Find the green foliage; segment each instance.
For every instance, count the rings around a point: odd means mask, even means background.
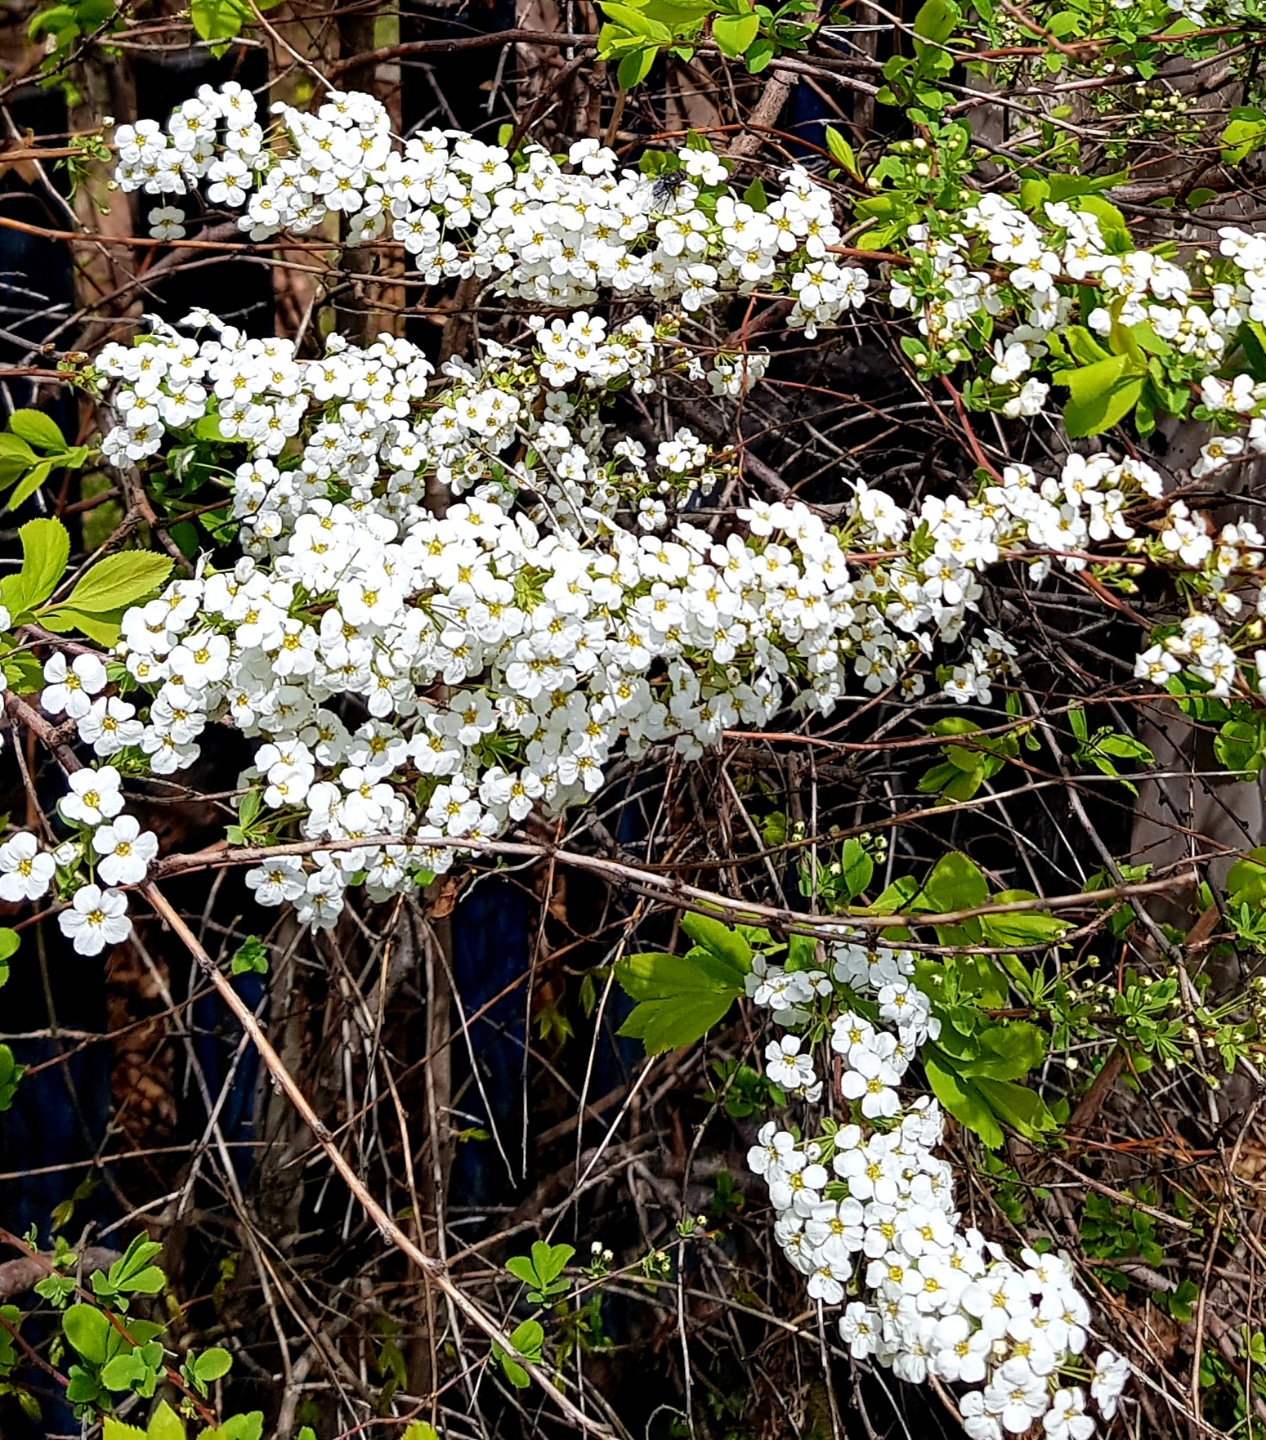
[[[642,1040],[648,1055],[694,1043],[725,1017],[735,999],[744,992],[746,976],[751,968],[752,949],[742,934],[709,917],[690,913],[683,916],[682,927],[697,943],[682,957],[653,953],[630,955],[616,964],[616,977],[627,994],[638,1003],[620,1030],[621,1035]]]
[[[718,1078],[717,1089],[705,1093],[704,1097],[710,1104],[721,1104],[728,1115],[736,1119],[746,1119],[765,1112],[773,1106],[781,1107],[786,1104],[786,1097],[783,1091],[764,1076],[738,1060],[714,1060],[711,1067]]]
[[[886,82],[875,95],[879,103],[903,107],[916,124],[929,124],[949,104],[952,97],[937,85],[948,76],[955,63],[948,43],[962,19],[962,10],[953,0],[925,0],[913,23],[913,57],[893,55],[883,67],[883,77]]]
[[[600,0],[605,22],[599,34],[598,51],[600,59],[618,61],[617,79],[622,89],[630,89],[644,81],[659,55],[667,52],[685,61],[691,60],[710,23],[711,39],[724,57],[744,60],[749,73],[760,73],[778,53],[802,48],[815,27],[806,17],[815,14],[814,0],[788,0],[776,9],[747,0],[608,0]]]
[[[9,961],[19,948],[20,938],[18,932],[8,927],[0,927],[0,986],[4,985],[9,977]]]
[[[247,973],[267,974],[269,969],[269,959],[267,946],[257,937],[251,936],[238,948],[231,960],[231,973],[235,976]]]
[[[80,577],[66,599],[49,603],[65,574],[70,552],[70,538],[65,526],[57,519],[34,519],[19,529],[24,561],[19,571],[0,580],[0,601],[8,610],[14,626],[33,620],[58,634],[77,631],[105,646],[117,642],[122,611],[152,593],[165,581],[173,565],[169,559],[144,551],[127,551],[106,557],[92,566]],[[20,669],[10,678],[19,682],[23,675]],[[5,670],[8,677],[11,662],[5,661]]]
[[[240,35],[243,27],[253,19],[253,8],[244,0],[191,0],[190,16],[195,31],[200,39],[211,42],[212,55],[222,55],[230,43]],[[262,11],[274,8],[281,0],[257,0],[258,8]]]
[[[58,427],[47,415],[32,409],[16,410],[10,417],[5,433],[0,434],[0,491],[11,490],[3,509],[17,509],[49,478],[54,469],[82,469],[91,455],[88,447],[67,445]]]
[[[1154,1269],[1164,1264],[1164,1251],[1158,1240],[1156,1220],[1149,1214],[1134,1206],[1118,1203],[1093,1191],[1087,1193],[1081,1211],[1080,1238],[1086,1254],[1094,1259],[1113,1260],[1137,1258]],[[1116,1269],[1103,1267],[1098,1270],[1099,1279],[1121,1294],[1129,1287],[1129,1277]],[[1144,1204],[1155,1204],[1155,1195],[1145,1187],[1140,1187],[1138,1197]]]
[[[1266,114],[1256,106],[1237,106],[1230,110],[1228,123],[1223,130],[1221,137],[1223,161],[1228,164],[1237,165],[1266,144]]]
[[[978,724],[964,717],[947,717],[929,726],[929,733],[954,739],[941,748],[942,761],[925,772],[918,782],[919,793],[936,795],[945,803],[964,802],[973,798],[987,780],[992,779],[1008,761],[1018,756],[1021,736],[1033,747],[1037,745],[1027,726],[998,736],[985,735]]]
[[[544,1329],[537,1320],[528,1320],[521,1323],[508,1337],[515,1353],[522,1359],[533,1365],[541,1364]],[[518,1389],[527,1389],[531,1383],[531,1378],[526,1370],[501,1346],[493,1344],[493,1354],[510,1384]]]
[[[530,1287],[528,1297],[531,1303],[539,1305],[547,1304],[566,1294],[570,1288],[570,1281],[561,1277],[566,1266],[575,1253],[574,1247],[566,1244],[552,1246],[544,1242],[538,1241],[533,1244],[530,1256],[515,1256],[506,1262],[506,1270]]]
[[[1078,706],[1071,709],[1069,715],[1071,727],[1078,743],[1074,758],[1079,765],[1091,765],[1105,775],[1118,780],[1132,794],[1137,795],[1137,790],[1133,783],[1121,777],[1115,764],[1116,760],[1134,760],[1146,765],[1154,764],[1155,758],[1151,750],[1139,741],[1108,726],[1102,727],[1090,734],[1084,709]]]
[[[15,1061],[12,1051],[7,1045],[0,1044],[0,1112],[10,1108],[16,1095],[17,1088],[25,1069]]]
[[[1048,1043],[1041,1029],[1026,1021],[994,1018],[990,1012],[1006,1007],[1010,984],[1032,985],[1032,973],[1016,953],[996,957],[975,952],[974,947],[1046,947],[1057,943],[1068,925],[1040,908],[971,917],[934,927],[939,945],[956,949],[954,954],[917,960],[916,981],[928,996],[941,1028],[937,1041],[924,1044],[922,1057],[929,1084],[944,1108],[991,1149],[1002,1145],[1005,1125],[1035,1142],[1057,1130],[1057,1121],[1040,1096],[1020,1082],[1044,1060]],[[871,913],[947,914],[1037,899],[1029,891],[1011,890],[991,895],[984,873],[966,856],[952,851],[940,860],[921,884],[908,876],[896,882],[871,906]],[[904,928],[884,932],[889,944],[908,938]]]

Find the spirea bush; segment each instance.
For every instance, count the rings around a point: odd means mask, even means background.
[[[79,953],[95,956],[130,934],[129,901],[160,859],[158,841],[127,809],[125,778],[184,774],[218,725],[253,741],[251,765],[229,780],[240,812],[231,837],[259,906],[290,906],[299,925],[332,930],[356,888],[376,902],[399,896],[598,794],[618,766],[660,753],[698,762],[729,737],[874,697],[986,706],[1024,672],[998,581],[1032,594],[1065,583],[1136,622],[1135,690],[1225,710],[1224,743],[1241,745],[1266,685],[1264,534],[1246,518],[1216,525],[1187,490],[1175,498],[1145,442],[1169,419],[1204,426],[1194,482],[1266,453],[1266,238],[1227,224],[1209,250],[1141,245],[1102,187],[1064,176],[985,182],[967,125],[934,119],[862,174],[847,144],[832,153],[862,183],[851,214],[800,164],[766,187],[699,138],[636,169],[592,138],[554,154],[530,141],[510,150],[453,130],[424,130],[398,143],[378,99],[330,90],[311,113],[280,103],[262,117],[252,93],[230,83],[184,102],[164,126],[145,120],[116,131],[118,186],[162,201],[148,212],[154,238],[179,242],[203,206],[228,211],[249,240],[335,233],[346,247],[394,243],[424,282],[482,285],[521,321],[515,334],[436,364],[416,344],[388,333],[363,346],[331,334],[315,355],[284,339],[252,339],[208,309],[100,349],[75,375],[108,416],[99,452],[124,481],[203,467],[223,488],[241,559],[124,577],[101,597],[54,598],[68,548],[49,528],[22,531],[27,562],[4,598],[3,626],[79,630],[96,644],[55,646],[32,684],[57,743],[78,745],[58,811],[68,837],[54,844],[24,830],[0,845],[0,899],[59,902],[58,924]],[[765,1073],[797,1109],[762,1123],[748,1165],[768,1186],[774,1238],[853,1356],[955,1387],[966,1434],[1083,1440],[1116,1413],[1129,1365],[1102,1343],[1068,1257],[1028,1246],[1010,1254],[963,1218],[930,1056],[942,1025],[914,952],[840,920],[807,963],[777,965],[759,955],[741,984],[754,1009],[771,1012]],[[895,326],[918,383],[961,419],[976,464],[962,491],[913,499],[842,462],[836,506],[755,495],[742,449],[675,423],[648,442],[631,433],[634,405],[660,416],[704,385],[719,402],[744,403],[773,360],[742,327],[717,348],[699,321],[758,298],[809,339],[845,323]],[[1043,437],[996,465],[975,438],[969,416]],[[1161,576],[1178,605],[1148,608],[1140,584]]]

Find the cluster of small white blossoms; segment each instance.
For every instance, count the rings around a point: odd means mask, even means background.
[[[1245,283],[1216,282],[1207,305],[1193,299],[1193,282],[1185,270],[1146,249],[1117,252],[1105,241],[1099,216],[1061,201],[1044,204],[1040,224],[1007,195],[988,192],[956,217],[962,229],[931,239],[926,225],[910,229],[912,267],[895,281],[889,294],[894,307],[918,312],[918,330],[953,363],[968,359],[967,336],[987,319],[1012,317],[1017,323],[994,343],[988,376],[1006,397],[1001,408],[1010,419],[1038,415],[1048,398],[1049,385],[1028,372],[1048,353],[1048,339],[1078,319],[1079,301],[1059,288],[1093,279],[1097,301],[1083,321],[1095,333],[1107,336],[1115,322],[1126,327],[1147,322],[1197,381],[1221,367],[1256,293],[1266,300],[1266,240],[1225,229],[1222,249],[1245,273]],[[990,273],[975,258],[982,238],[997,269]],[[1198,474],[1226,462],[1217,451],[1203,458]]]
[[[19,831],[0,845],[0,899],[12,903],[33,903],[47,895],[61,877],[63,893],[73,889],[72,903],[57,914],[60,928],[79,954],[94,955],[126,939],[132,929],[122,888],[142,883],[159,850],[157,837],[124,811],[120,773],[114,766],[77,769],[68,777],[68,792],[59,803],[59,813],[77,832],[77,837],[45,849],[31,832]],[[44,663],[41,705],[50,716],[65,715],[76,722],[81,738],[90,739],[99,754],[112,754],[141,738],[141,728],[131,704],[102,693],[109,686],[106,666],[98,656],[85,651],[70,659],[58,650]]]
[[[343,843],[317,864],[290,859],[259,882],[265,903],[298,898],[303,919],[332,925],[349,878],[364,873],[376,897],[411,884],[411,871],[446,869],[464,837],[476,848],[541,804],[556,812],[598,790],[617,751],[634,757],[665,741],[692,759],[740,725],[763,725],[789,701],[827,714],[849,692],[922,694],[927,660],[949,643],[966,653],[937,673],[946,696],[989,704],[992,684],[1013,671],[1015,650],[996,629],[969,630],[988,567],[1021,556],[1040,580],[1054,563],[1076,572],[1094,542],[1144,540],[1164,555],[1186,512],[1175,507],[1155,539],[1137,536],[1123,516],[1134,502],[1160,494],[1160,477],[1138,460],[1069,456],[1058,480],[1016,465],[968,499],[927,497],[912,516],[883,491],[856,481],[854,515],[839,534],[802,504],[748,505],[734,514],[747,533],[718,538],[656,506],[708,487],[728,463],[684,430],[649,457],[629,438],[610,444],[602,408],[610,387],[653,385],[656,348],[669,342],[640,320],[614,330],[581,312],[569,321],[531,322],[531,349],[489,345],[477,364],[450,362],[430,391],[431,367],[411,343],[386,337],[364,350],[333,341],[324,360],[300,360],[286,340],[252,340],[204,314],[190,318],[212,333],[192,340],[160,325],[151,338],[102,351],[98,372],[119,382],[105,455],[124,462],[146,459],[207,415],[247,452],[231,483],[247,556],[231,573],[200,572],[125,616],[119,654],[142,692],[156,692],[144,715],[119,696],[97,701],[78,725],[100,759],[127,748],[159,775],[190,765],[205,725],[223,721],[264,742],[248,782],[311,841]],[[429,478],[468,498],[440,519],[423,503]],[[1238,576],[1255,552],[1222,544],[1202,560],[1212,570],[1234,552]],[[851,573],[846,542],[882,557]],[[349,729],[334,711],[351,701],[365,717]]]
[[[774,1235],[792,1265],[807,1278],[808,1296],[828,1306],[847,1302],[839,1323],[842,1339],[855,1359],[873,1358],[909,1383],[939,1380],[972,1387],[957,1398],[965,1430],[971,1440],[1026,1434],[1040,1422],[1045,1440],[1085,1440],[1094,1433],[1084,1382],[1104,1419],[1113,1418],[1130,1369],[1126,1361],[1104,1349],[1092,1366],[1084,1356],[1091,1316],[1066,1257],[1025,1247],[1017,1264],[955,1212],[953,1168],[935,1152],[943,1140],[943,1113],[929,1095],[903,1100],[899,1092],[923,1042],[939,1031],[927,997],[910,979],[915,966],[911,952],[847,941],[831,948],[832,971],[782,969],[758,957],[747,980],[748,995],[783,1028],[825,1031],[838,1065],[838,1095],[851,1119],[825,1122],[814,1139],[767,1121],[747,1157],[750,1168],[765,1181],[776,1216]],[[818,1103],[824,1089],[803,1036],[786,1033],[766,1048],[768,1078],[808,1105]],[[875,1022],[837,1004],[870,999],[878,1009]]]
[[[727,192],[728,169],[710,150],[684,149],[679,154],[682,182],[669,185],[633,169],[619,170],[616,154],[590,138],[573,144],[564,160],[532,144],[517,157],[461,131],[426,130],[395,147],[386,109],[368,93],[330,93],[314,115],[276,103],[285,147],[272,149],[257,118],[254,95],[231,82],[217,91],[205,85],[171,115],[165,130],[152,121],[119,127],[117,181],[123,188],[163,196],[185,194],[207,181],[206,200],[230,210],[246,209],[238,224],[257,242],[283,231],[309,233],[334,212],[346,216],[351,245],[390,237],[401,244],[430,284],[449,277],[495,279],[498,292],[560,308],[594,301],[600,289],[673,301],[690,312],[708,306],[722,294],[777,287],[795,296],[791,322],[810,334],[864,301],[868,277],[858,266],[838,263],[828,251],[842,239],[826,192],[798,165],[782,173],[780,195],[761,210]],[[184,216],[170,204],[150,213],[156,238],[182,238]]]

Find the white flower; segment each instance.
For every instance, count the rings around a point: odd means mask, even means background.
[[[120,815],[112,824],[102,825],[92,835],[92,845],[99,858],[98,873],[108,885],[126,885],[139,884],[145,878],[149,865],[158,854],[158,840],[151,831],[141,832],[139,822],[131,815]]]
[[[86,715],[91,705],[91,697],[99,692],[107,682],[106,668],[98,656],[87,653],[79,654],[68,664],[65,652],[57,651],[44,663],[43,672],[45,686],[40,703],[48,713],[54,715],[65,713],[77,720]]]
[[[1119,1401],[1130,1372],[1129,1362],[1111,1350],[1103,1350],[1097,1358],[1091,1386],[1091,1395],[1105,1419],[1111,1420],[1115,1416]]]
[[[104,766],[96,770],[88,768],[75,772],[68,778],[69,792],[60,802],[62,814],[69,820],[92,826],[98,826],[104,819],[118,814],[123,806],[123,798],[119,791],[120,779],[118,771],[113,766]]]
[[[161,206],[150,210],[148,214],[150,234],[153,238],[161,240],[174,240],[186,238],[186,230],[184,225],[185,215],[180,208],[172,206]]]
[[[127,907],[125,895],[116,890],[102,890],[93,883],[80,888],[74,895],[71,906],[59,913],[58,920],[63,934],[72,941],[75,952],[86,955],[97,955],[108,945],[118,944],[127,938],[133,926],[126,913]]]
[[[24,831],[18,833],[0,847],[0,899],[13,903],[38,899],[48,891],[53,879],[56,866],[53,856],[41,851],[34,835]]]
[[[1081,1389],[1076,1387],[1059,1389],[1051,1399],[1051,1407],[1043,1417],[1043,1429],[1050,1440],[1089,1440],[1096,1428],[1093,1419],[1085,1414],[1085,1396]]]

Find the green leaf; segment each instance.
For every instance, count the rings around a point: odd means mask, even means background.
[[[1249,903],[1256,906],[1266,904],[1266,847],[1257,847],[1233,865],[1227,875],[1226,888],[1232,904],[1237,906],[1243,903]]]
[[[1078,369],[1055,372],[1054,383],[1069,387],[1071,398],[1064,411],[1064,426],[1070,437],[1083,438],[1099,434],[1117,424],[1136,405],[1142,394],[1142,374],[1126,374],[1133,361],[1127,354],[1120,354]]]
[[[961,17],[959,7],[950,0],[927,0],[915,17],[913,28],[914,35],[920,40],[935,46],[942,46],[949,40]],[[921,48],[916,40],[916,53]]]
[[[53,468],[53,461],[46,460],[38,463],[28,471],[6,500],[5,509],[16,510],[34,494],[48,478]]]
[[[20,946],[20,935],[14,930],[7,927],[0,927],[0,987],[6,982],[9,976],[9,968],[8,961]]]
[[[633,88],[646,78],[652,68],[658,52],[657,46],[645,46],[624,56],[618,68],[617,79],[621,88],[627,90]]]
[[[148,1440],[185,1440],[185,1429],[182,1422],[166,1401],[161,1401],[151,1417],[148,1426]]]
[[[575,1253],[574,1247],[566,1244],[551,1246],[545,1242],[537,1241],[532,1245],[532,1260],[537,1275],[544,1284],[548,1284],[558,1278]]]
[[[38,457],[28,444],[19,437],[8,433],[0,433],[0,488],[13,484],[31,466],[37,463]]]
[[[35,519],[22,526],[18,533],[23,552],[23,564],[17,575],[7,575],[0,582],[0,601],[9,611],[14,623],[18,623],[50,596],[65,572],[70,546],[69,535],[62,522],[52,519]]]
[[[104,1440],[146,1440],[145,1432],[138,1428],[124,1423],[108,1415],[104,1420]]]
[[[111,1391],[130,1391],[135,1384],[144,1380],[148,1372],[148,1368],[139,1354],[134,1350],[113,1356],[102,1368],[100,1377],[103,1385]]]
[[[6,1045],[0,1043],[0,1112],[10,1108],[17,1092],[18,1085],[26,1068],[17,1064],[10,1048]]]
[[[122,609],[102,615],[92,615],[65,605],[41,612],[39,616],[40,623],[46,628],[59,634],[79,632],[106,648],[112,648],[118,641],[121,631]]]
[[[111,1326],[104,1313],[95,1305],[81,1303],[67,1310],[62,1321],[63,1329],[67,1339],[81,1357],[93,1364],[103,1365],[107,1357],[107,1347]]]
[[[1256,107],[1250,105],[1231,108],[1229,122],[1222,132],[1222,159],[1229,164],[1238,164],[1266,142],[1266,114]]]
[[[740,985],[744,977],[750,972],[752,955],[751,948],[745,939],[733,929],[710,917],[694,912],[684,912],[681,922],[682,928],[693,940],[732,969]]]
[[[841,168],[858,179],[862,178],[853,149],[840,132],[829,125],[826,130],[826,139],[828,151]]]
[[[713,38],[723,54],[731,58],[739,58],[758,35],[760,21],[758,15],[752,13],[744,16],[719,16],[713,21],[712,30]]]
[[[988,886],[982,871],[966,856],[957,852],[951,852],[940,859],[923,885],[918,908],[935,913],[949,913],[985,906],[989,897]]]
[[[9,422],[9,430],[33,447],[46,454],[58,455],[64,453],[68,448],[59,428],[51,418],[38,410],[21,408],[13,413]]]
[[[441,1440],[434,1428],[426,1422],[416,1421],[407,1426],[400,1440]]]
[[[243,23],[250,18],[250,9],[238,0],[191,0],[190,15],[196,34],[203,40],[214,42],[233,39],[240,33]]]
[[[232,1364],[232,1358],[229,1352],[223,1348],[215,1347],[202,1352],[194,1362],[194,1372],[202,1382],[209,1383],[219,1379],[230,1371]]]
[[[754,75],[762,72],[769,64],[775,56],[777,47],[772,40],[763,37],[755,39],[747,49],[745,56],[748,72]]]
[[[145,551],[126,551],[105,557],[95,565],[78,581],[65,602],[67,607],[91,615],[103,615],[133,604],[160,587],[171,573],[173,562],[170,558]]]
[[[874,871],[874,861],[863,845],[854,838],[849,837],[844,843],[841,856],[842,876],[850,901],[869,889]]]
[[[960,1073],[971,1078],[1004,1081],[1018,1080],[1040,1065],[1046,1054],[1046,1040],[1039,1028],[1027,1022],[1009,1021],[1004,1024],[992,1025],[980,1032],[977,1037],[982,1052],[977,1059],[958,1065]]]
[[[112,1265],[109,1272],[109,1282],[112,1287],[121,1291],[151,1294],[158,1293],[165,1283],[165,1277],[160,1269],[149,1263],[162,1252],[162,1244],[152,1241],[142,1234],[134,1238],[121,1258]]]
[[[1026,1087],[1010,1081],[979,1078],[975,1082],[995,1115],[1026,1138],[1036,1140],[1059,1127],[1040,1096]]]
[[[214,1434],[214,1440],[261,1440],[263,1429],[263,1413],[258,1411],[230,1416]],[[204,1432],[200,1440],[205,1440],[213,1432]],[[304,1431],[300,1431],[299,1440],[303,1440]],[[313,1431],[305,1427],[310,1437]]]
[[[927,1045],[922,1054],[925,1073],[935,1096],[946,1111],[972,1132],[991,1150],[1001,1146],[1004,1136],[990,1107],[974,1084],[962,1080],[949,1066],[938,1059],[939,1046]]]
[[[621,1036],[642,1040],[647,1054],[655,1054],[693,1044],[722,1020],[730,1009],[737,992],[727,993],[701,988],[697,993],[644,1001],[636,1006],[618,1032]]]

